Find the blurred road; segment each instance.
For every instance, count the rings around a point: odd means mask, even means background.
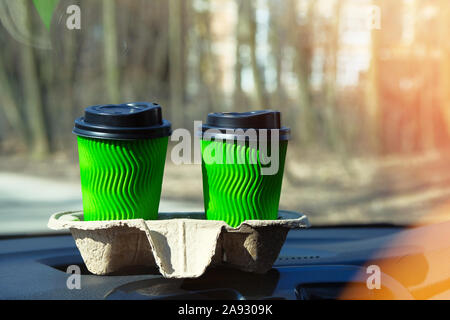
[[[47,228],[47,223],[51,214],[63,211],[82,210],[81,189],[79,183],[71,181],[60,181],[12,173],[0,173],[0,235],[5,235],[47,233],[54,232]],[[195,202],[177,201],[166,200],[162,199],[160,205],[160,211],[164,212],[181,211],[203,211],[202,206]]]
[[[450,156],[437,156],[409,158],[397,157],[381,159],[354,158],[345,162],[336,159],[309,161],[290,161],[285,174],[280,204],[280,209],[299,211],[307,214],[313,226],[363,223],[391,223],[405,225],[441,222],[450,220]],[[0,169],[0,234],[46,233],[48,219],[52,213],[82,209],[81,190],[77,174],[78,167],[72,163],[69,171],[73,173],[64,178],[68,171],[66,162],[52,162],[34,163],[31,167],[15,160],[8,160],[7,165]],[[202,196],[202,173],[200,165],[173,165],[168,161],[164,174],[160,212],[180,211],[203,211]],[[32,173],[39,174],[36,178]]]

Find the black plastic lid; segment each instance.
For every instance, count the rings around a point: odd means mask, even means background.
[[[258,137],[259,137],[259,129],[267,129],[267,135],[270,140],[271,136],[271,128],[279,131],[279,140],[290,140],[290,128],[281,126],[281,114],[279,111],[269,110],[261,110],[259,111],[255,111],[239,113],[235,112],[213,113],[209,114],[207,118],[207,123],[202,126],[202,132],[204,133],[208,130],[213,129],[221,133],[219,134],[209,134],[208,136],[212,138],[216,137],[223,139],[239,139],[242,137],[237,134],[231,133],[233,130],[240,129],[244,130],[244,132],[248,129],[255,129]]]
[[[85,115],[75,120],[74,134],[85,137],[116,140],[134,140],[164,137],[171,135],[171,124],[169,121],[162,119],[162,113],[161,106],[154,103],[137,102],[114,105],[102,105],[92,106],[85,109]]]

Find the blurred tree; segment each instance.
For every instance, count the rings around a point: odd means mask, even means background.
[[[20,55],[21,64],[20,73],[20,78],[23,83],[24,103],[31,137],[30,142],[31,155],[36,158],[41,158],[46,156],[49,152],[49,142],[47,132],[47,127],[45,119],[45,114],[41,92],[39,76],[38,76],[33,46],[28,45],[23,45]],[[26,10],[24,20],[30,31],[33,30],[31,19],[30,7],[29,5],[25,5]]]
[[[344,152],[346,142],[340,128],[340,115],[338,110],[337,97],[337,72],[340,37],[340,22],[344,0],[336,0],[334,3],[332,18],[326,23],[327,29],[326,34],[328,34],[327,40],[325,42],[325,53],[324,74],[323,89],[324,104],[323,108],[325,121],[324,124],[326,132],[327,143],[331,148],[333,150]]]
[[[197,55],[195,71],[196,73],[196,79],[198,86],[196,105],[200,107],[197,109],[198,119],[203,119],[207,113],[221,110],[220,88],[218,86],[220,74],[218,72],[214,55],[212,51],[213,38],[211,32],[211,2],[208,0],[201,0],[196,2],[198,7],[194,10],[193,20],[195,36],[194,46],[190,49]]]
[[[30,12],[37,12],[31,1],[26,1],[20,0],[16,1],[6,0],[0,0],[0,20],[3,26],[14,39],[20,43],[42,49],[51,49],[52,45],[48,32],[37,32],[28,28],[28,19],[26,13],[29,7],[31,7]]]
[[[369,150],[372,150],[375,154],[378,153],[380,138],[379,132],[380,126],[379,117],[380,119],[379,111],[379,57],[379,36],[380,30],[372,29],[371,33],[370,56],[370,64],[365,84],[365,105],[367,109],[367,127],[368,135]],[[372,4],[376,6],[380,6],[380,0],[373,0]]]
[[[311,78],[311,67],[313,54],[314,21],[316,18],[316,12],[317,0],[307,0],[307,11],[304,20],[299,25],[298,12],[298,6],[299,2],[295,0],[288,0],[289,4],[286,7],[286,16],[289,20],[289,24],[292,31],[289,34],[289,45],[293,48],[295,53],[294,70],[297,77],[298,87],[298,99],[293,108],[294,115],[290,115],[296,119],[298,124],[297,131],[297,136],[299,141],[304,144],[311,143],[315,140],[314,134],[315,120],[313,113],[310,76]]]
[[[243,14],[245,15],[246,31],[247,32],[246,37],[247,44],[249,45],[250,50],[251,64],[256,94],[256,109],[270,108],[270,102],[267,96],[265,85],[264,73],[263,66],[260,65],[258,61],[256,52],[257,48],[256,40],[257,30],[257,26],[255,14],[255,9],[253,1],[241,0],[243,1],[242,8]]]
[[[149,76],[152,90],[156,92],[167,92],[166,80],[165,82],[167,68],[169,64],[169,50],[168,21],[167,21],[169,6],[167,1],[158,1],[153,3],[151,10],[155,12],[154,18],[156,22],[152,25],[155,27],[156,35],[153,41],[153,51],[150,57],[151,59],[151,68],[152,72]],[[148,30],[144,31],[148,40]],[[171,106],[166,106],[167,108],[171,108]],[[148,0],[144,0],[147,4]]]
[[[183,123],[185,108],[183,101],[184,94],[183,81],[183,49],[182,30],[183,24],[182,20],[183,8],[183,2],[180,0],[169,0],[169,59],[170,81],[170,99],[171,119],[175,128],[179,127],[183,127]]]
[[[165,106],[165,117],[173,121],[174,127],[183,126],[190,127],[191,120],[203,118],[209,112],[273,107],[282,111],[284,122],[291,126],[295,140],[306,151],[319,148],[321,152],[343,152],[356,155],[357,145],[369,152],[385,151],[385,153],[433,150],[446,143],[440,130],[450,132],[450,48],[445,38],[449,27],[450,3],[443,0],[416,0],[418,14],[413,20],[414,34],[410,45],[403,41],[408,32],[404,19],[405,10],[404,1],[378,0],[370,1],[382,9],[382,31],[372,29],[370,43],[370,68],[361,71],[361,80],[354,87],[336,86],[341,46],[341,11],[357,2],[353,0],[334,0],[335,7],[325,9],[324,1],[314,0],[188,0],[152,1],[142,0],[104,1],[61,0],[48,32],[30,0],[0,0],[1,41],[0,66],[0,109],[9,127],[0,128],[3,143],[13,127],[16,141],[27,141],[30,153],[41,155],[60,150],[71,151],[74,139],[70,134],[74,119],[87,105],[149,99]],[[82,31],[70,31],[65,28],[66,7],[75,2],[82,7]],[[268,43],[256,43],[268,27]],[[224,53],[222,48],[230,48],[234,41],[236,47]],[[259,53],[269,53],[265,62]],[[270,21],[268,26],[260,25],[263,21]],[[224,66],[232,66],[228,71]]]
[[[115,0],[103,0],[103,23],[104,45],[104,57],[105,79],[106,90],[108,97],[110,103],[120,103],[120,79],[118,55],[117,35],[116,14],[116,4]]]
[[[0,105],[2,108],[7,121],[14,132],[17,136],[19,141],[18,142],[24,144],[22,145],[27,145],[26,132],[26,126],[20,113],[18,104],[17,104],[7,75],[6,70],[3,64],[3,58],[1,50],[0,53],[0,88],[2,88],[2,91],[0,95]]]
[[[242,47],[246,40],[244,24],[245,17],[244,16],[245,11],[243,9],[245,3],[241,0],[236,0],[236,6],[237,10],[236,14],[237,18],[236,29],[236,39],[235,62],[235,66],[234,70],[235,78],[234,86],[233,103],[236,108],[240,109],[246,107],[246,103],[245,94],[242,89],[242,75],[243,65],[242,61],[241,54]]]
[[[283,84],[283,65],[286,42],[286,36],[289,32],[287,23],[283,16],[285,8],[285,1],[268,1],[270,16],[270,32],[269,39],[271,51],[274,61],[276,76],[276,82],[275,91],[273,96],[271,105],[276,109],[280,110],[286,114],[288,110],[286,90]]]

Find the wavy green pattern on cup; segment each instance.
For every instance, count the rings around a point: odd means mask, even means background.
[[[210,141],[201,141],[204,202],[207,219],[212,220],[219,220],[227,222],[230,226],[235,227],[244,221],[262,219],[272,220],[277,219],[287,145],[285,141],[280,142],[279,155],[279,171],[274,175],[261,175],[262,164],[259,159],[259,151],[247,145]],[[213,163],[215,157],[208,152],[205,152],[206,148],[221,148],[223,154],[221,164]],[[238,157],[245,158],[245,164],[237,164]],[[257,162],[253,164],[249,163],[252,155],[256,156]],[[227,159],[233,159],[235,164],[227,163]]]
[[[157,219],[168,141],[167,137],[155,139],[130,141],[104,140],[78,137],[78,143],[84,215],[85,221],[106,220],[137,219],[141,218],[146,220]]]

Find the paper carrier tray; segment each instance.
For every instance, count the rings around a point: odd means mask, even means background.
[[[141,219],[133,220],[98,221],[83,221],[83,212],[66,212],[53,214],[48,223],[49,228],[55,230],[70,229],[77,246],[89,271],[97,275],[120,274],[132,273],[139,269],[156,266],[165,278],[193,278],[200,277],[208,266],[224,265],[249,272],[264,273],[271,269],[284,243],[289,230],[310,227],[306,216],[295,212],[279,211],[279,220],[256,220],[246,221],[236,228],[229,227],[225,222],[205,220],[204,213],[159,213],[159,220],[145,221]]]

